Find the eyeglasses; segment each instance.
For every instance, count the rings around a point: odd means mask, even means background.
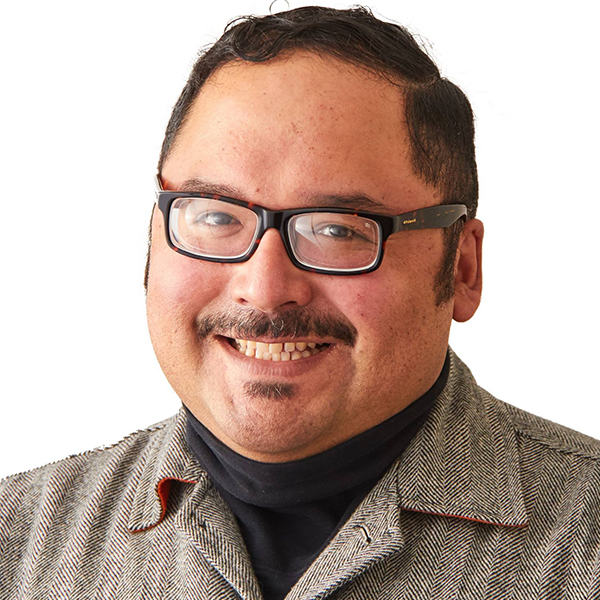
[[[170,191],[164,191],[157,175],[156,202],[164,217],[166,240],[170,247],[183,255],[213,262],[234,263],[247,261],[256,250],[261,238],[269,227],[279,231],[290,260],[298,268],[313,272],[336,275],[353,275],[371,272],[380,266],[383,256],[384,243],[390,235],[402,231],[449,227],[462,217],[467,217],[467,207],[462,204],[438,205],[394,216],[340,208],[315,207],[273,211],[252,203],[216,194]]]

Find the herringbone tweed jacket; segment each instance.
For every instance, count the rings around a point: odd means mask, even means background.
[[[451,352],[451,369],[448,382],[419,433],[288,594],[288,600],[327,598],[338,599],[600,599],[600,442],[531,415],[497,400],[478,386],[466,366]],[[262,595],[234,518],[185,444],[185,416],[183,411],[174,417],[128,437],[111,447],[99,449],[3,480],[0,489],[0,598],[29,600],[160,599],[170,600],[243,599],[259,600]]]

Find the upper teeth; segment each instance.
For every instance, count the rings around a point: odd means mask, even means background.
[[[320,352],[326,344],[318,344],[315,342],[294,342],[272,343],[257,342],[251,340],[235,339],[237,350],[249,357],[252,357],[264,360],[281,361],[297,360],[311,356]]]

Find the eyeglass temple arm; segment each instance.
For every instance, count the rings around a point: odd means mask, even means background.
[[[394,221],[393,232],[412,230],[439,228],[444,228],[453,224],[462,217],[467,217],[467,205],[459,204],[452,205],[440,205],[415,211],[394,217]]]

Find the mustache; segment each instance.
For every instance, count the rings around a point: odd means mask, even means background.
[[[198,339],[203,339],[212,334],[230,333],[235,332],[235,336],[245,340],[257,337],[284,338],[306,337],[333,338],[341,343],[353,347],[356,343],[358,333],[355,327],[344,318],[299,308],[291,309],[276,315],[270,316],[258,311],[227,311],[200,318],[196,321]]]

